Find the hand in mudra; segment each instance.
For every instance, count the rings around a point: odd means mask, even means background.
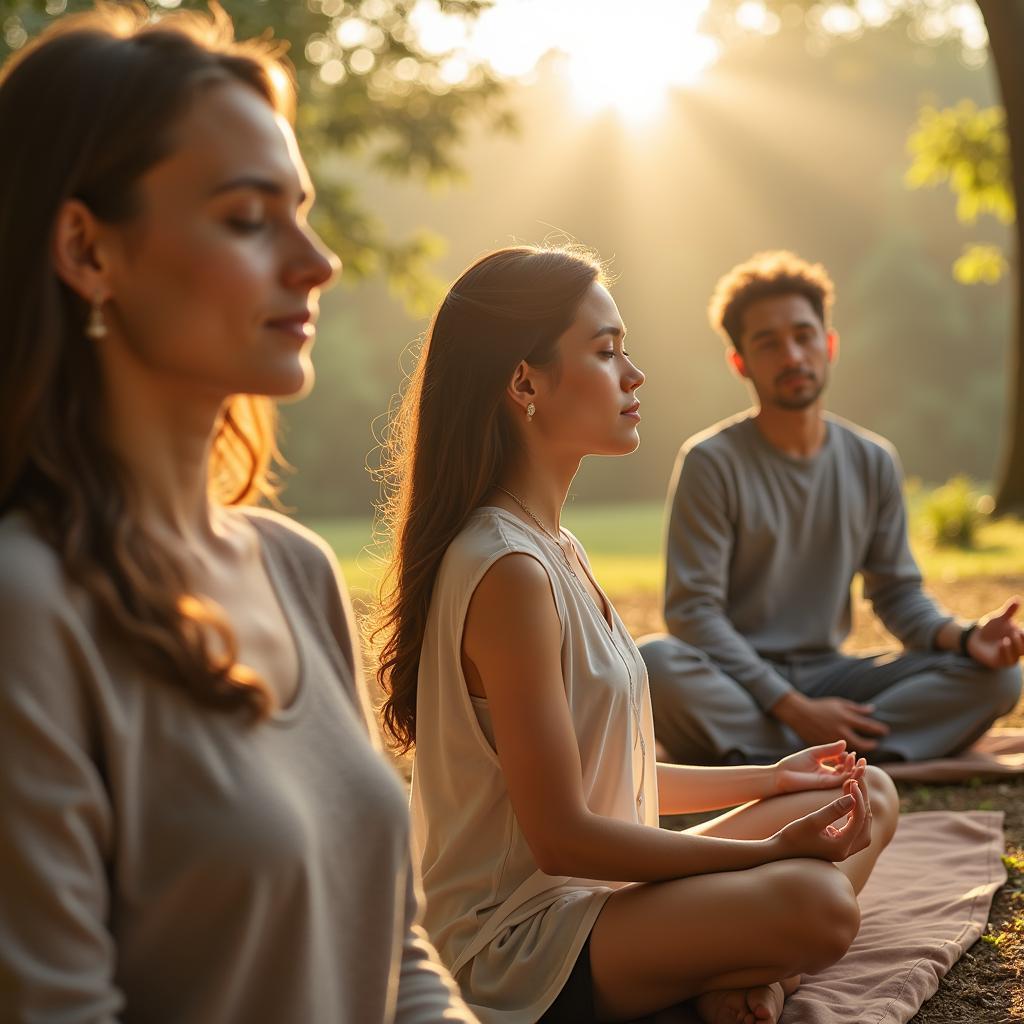
[[[870,846],[872,817],[868,795],[857,780],[849,779],[843,785],[843,796],[819,809],[792,822],[780,829],[769,841],[778,851],[780,858],[810,857],[835,862],[842,861]]]
[[[968,639],[967,648],[969,655],[980,664],[993,669],[1007,667],[1014,664],[1024,653],[1024,635],[1013,619],[1020,606],[1020,600],[1014,597],[1000,610],[983,617]]]
[[[842,739],[825,744],[810,747],[783,758],[774,767],[775,790],[777,794],[842,787],[849,780],[860,781],[866,768],[866,761],[862,758],[858,759],[855,752],[846,750],[846,741]]]

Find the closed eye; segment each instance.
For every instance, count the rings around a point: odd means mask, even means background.
[[[240,218],[230,218],[227,223],[233,230],[241,234],[252,234],[261,230],[267,223],[263,220],[251,220]]]

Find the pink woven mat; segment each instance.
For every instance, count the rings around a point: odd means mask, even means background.
[[[915,762],[894,762],[879,765],[893,778],[899,781],[934,782],[955,782],[978,776],[987,777],[1024,776],[1024,729],[991,729],[971,747],[959,755],[947,758]]]
[[[941,812],[904,814],[893,841],[880,858],[873,875],[861,895],[862,920],[860,933],[844,958],[820,974],[805,977],[800,988],[787,1002],[780,1024],[906,1024],[937,989],[941,978],[984,931],[995,890],[1007,879],[1001,857],[1004,850],[1002,812]],[[697,1017],[688,1011],[677,1011],[650,1019],[678,1024],[697,1024]]]

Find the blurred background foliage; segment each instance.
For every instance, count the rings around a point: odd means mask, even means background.
[[[997,106],[980,109],[970,100],[962,100],[954,106],[939,110],[929,106],[923,108],[907,143],[913,158],[905,179],[912,189],[947,184],[956,197],[956,217],[962,224],[974,225],[981,214],[990,214],[1004,224],[1012,224],[1015,218],[1015,204],[1010,182],[1010,154],[1003,107]],[[961,283],[996,283],[1007,268],[1007,262],[1000,249],[991,245],[969,245],[954,265],[954,274]]]
[[[319,192],[315,224],[346,262],[343,285],[325,296],[315,359],[319,383],[310,398],[284,409],[284,451],[296,468],[284,500],[303,517],[368,515],[376,490],[364,467],[374,462],[375,433],[411,362],[441,284],[490,247],[568,234],[613,259],[616,298],[630,331],[631,349],[649,377],[641,392],[643,445],[626,460],[588,460],[572,488],[577,503],[660,498],[682,439],[748,404],[744,387],[726,370],[721,343],[706,322],[706,301],[719,275],[756,250],[785,246],[827,265],[837,284],[836,322],[843,344],[829,393],[830,408],[894,440],[908,473],[934,483],[959,473],[991,482],[1011,401],[1006,382],[1013,341],[1014,275],[1007,274],[1013,206],[1001,104],[976,6],[959,0],[854,0],[828,3],[697,0],[716,56],[691,84],[668,90],[657,113],[583,103],[567,82],[565,56],[553,52],[511,75],[429,37],[420,14],[450,12],[470,22],[518,0],[437,3],[433,0],[224,0],[242,37],[271,29],[290,43],[300,85],[299,138]],[[625,99],[645,57],[664,61],[666,28],[631,4],[594,0],[580,8],[579,40],[619,17],[623,36],[590,70],[589,91]],[[0,0],[0,60],[55,16],[90,5],[76,0]],[[947,196],[935,189],[910,193],[907,184],[952,186],[961,210],[978,216],[969,250]],[[526,27],[532,37],[570,0],[550,0]],[[954,262],[962,279],[989,282],[985,289],[961,287],[950,276]],[[149,0],[156,12],[174,4]]]
[[[412,310],[422,312],[436,299],[441,283],[431,270],[443,243],[442,237],[413,224],[391,233],[378,214],[361,201],[361,189],[352,174],[352,166],[386,177],[412,178],[433,184],[459,180],[463,174],[458,148],[473,125],[489,133],[507,131],[515,125],[510,110],[501,104],[502,82],[487,66],[478,63],[458,82],[446,77],[443,55],[423,49],[410,20],[416,0],[366,0],[358,5],[336,0],[218,0],[233,19],[238,39],[269,34],[288,43],[288,56],[295,68],[300,97],[296,129],[305,159],[318,186],[318,202],[313,219],[315,227],[343,260],[346,274],[355,279],[380,275]],[[0,61],[57,17],[92,8],[93,0],[0,0]],[[207,0],[141,0],[135,5],[150,8],[154,17],[178,9],[207,10]],[[474,19],[489,0],[444,0],[444,11]]]

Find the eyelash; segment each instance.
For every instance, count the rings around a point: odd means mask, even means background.
[[[603,350],[598,354],[603,357],[613,357],[617,354],[612,350]],[[627,358],[631,357],[629,352],[623,349],[622,355]]]
[[[247,220],[240,218],[232,218],[227,221],[231,228],[241,234],[254,234],[262,229],[265,225],[265,221],[261,220]]]

